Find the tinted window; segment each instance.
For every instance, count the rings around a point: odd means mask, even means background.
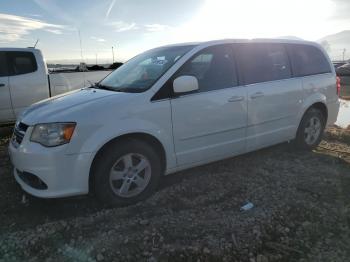
[[[235,67],[232,55],[232,47],[229,45],[222,45],[208,48],[201,51],[186,63],[175,76],[186,75],[190,75],[194,76],[198,79],[199,87],[199,91],[203,92],[236,86],[238,84]]]
[[[12,51],[7,53],[8,54],[9,68],[11,75],[17,75],[29,73],[33,72],[37,70],[37,64],[34,56],[33,53],[29,52],[22,52]]]
[[[236,52],[240,69],[241,74],[246,85],[247,84],[252,84],[262,82],[285,79],[291,77],[291,73],[290,66],[287,53],[282,45],[278,44],[243,44],[237,45]]]
[[[8,74],[7,65],[5,52],[0,52],[0,77],[7,76],[8,76]]]
[[[291,60],[294,74],[296,76],[305,76],[309,75],[326,73],[331,72],[331,69],[328,61],[322,52],[317,48],[313,46],[305,45],[294,45],[290,44],[287,45]]]

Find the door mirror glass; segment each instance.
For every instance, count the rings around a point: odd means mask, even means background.
[[[183,75],[185,76],[180,76],[176,78],[173,82],[173,89],[175,93],[182,93],[194,91],[199,89],[198,81],[196,77],[187,75]]]

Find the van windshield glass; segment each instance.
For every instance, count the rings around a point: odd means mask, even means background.
[[[193,48],[195,45],[187,45],[185,46],[177,46],[157,48],[145,52],[133,58],[117,69],[100,82],[97,87],[114,91],[127,92],[142,92],[148,89],[182,56]]]

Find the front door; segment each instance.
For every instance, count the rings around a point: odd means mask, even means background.
[[[9,82],[8,71],[5,52],[0,52],[0,123],[13,122],[15,119],[12,107],[11,98],[9,87]]]
[[[232,55],[232,49],[231,45],[219,45],[221,46],[210,47],[200,52],[186,63],[175,76],[188,75],[193,75],[198,79],[199,85],[199,90],[192,93],[179,95],[171,99],[174,142],[177,160],[179,166],[196,163],[205,162],[222,158],[243,152],[245,148],[245,135],[247,120],[247,96],[246,89],[238,84],[235,65]]]

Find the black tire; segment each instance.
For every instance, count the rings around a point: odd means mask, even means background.
[[[294,142],[295,146],[299,149],[306,150],[311,150],[317,147],[322,139],[322,138],[326,123],[326,120],[324,116],[320,110],[315,108],[310,108],[304,115],[301,121],[298,129],[296,138]],[[315,119],[319,119],[318,120],[320,123],[320,131],[318,135],[312,140],[308,141],[306,131],[309,126],[310,122],[311,121]]]
[[[94,165],[92,169],[92,187],[98,199],[109,206],[123,206],[133,204],[149,197],[154,192],[158,185],[162,172],[162,167],[159,155],[156,152],[152,146],[145,142],[139,140],[127,139],[128,140],[113,142],[108,145],[97,157],[94,162]],[[110,181],[110,172],[118,160],[119,159],[128,154],[136,154],[145,157],[150,165],[150,178],[146,187],[135,196],[127,197],[117,195],[114,190],[116,190]],[[137,184],[131,184],[134,182],[129,182],[132,186]],[[120,181],[123,182],[127,177]]]

